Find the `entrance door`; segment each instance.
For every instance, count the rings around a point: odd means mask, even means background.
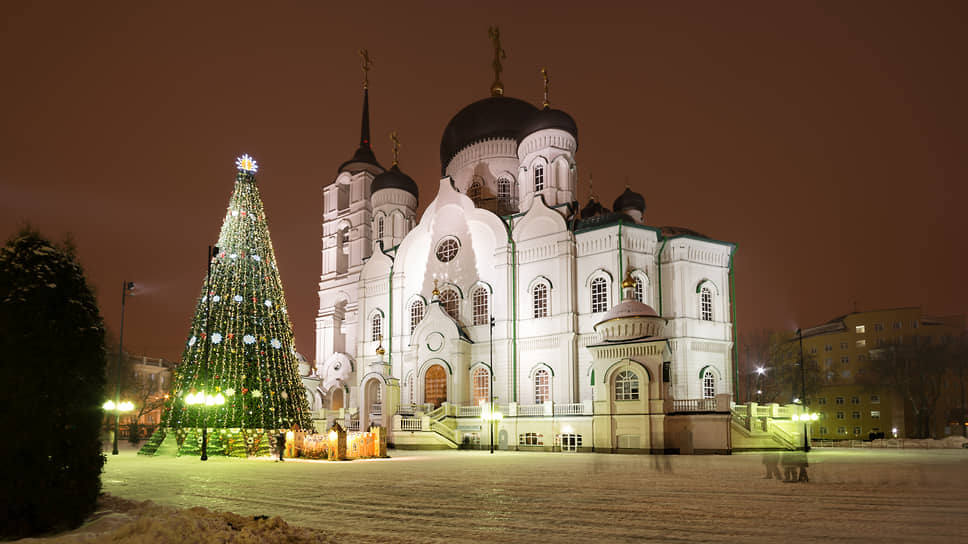
[[[333,390],[331,394],[331,405],[330,409],[336,411],[342,409],[344,405],[344,392],[341,385],[337,385]]]
[[[433,404],[436,409],[438,407],[447,400],[447,385],[446,372],[442,366],[438,365],[433,365],[426,371],[424,393],[425,393],[424,402],[428,404]]]

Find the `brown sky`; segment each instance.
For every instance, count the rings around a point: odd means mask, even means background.
[[[628,182],[646,198],[648,225],[682,225],[739,245],[736,262],[739,329],[809,326],[852,310],[917,305],[936,315],[966,312],[966,198],[968,3],[922,2],[892,5],[885,2],[670,2],[664,3],[556,2],[419,3],[237,2],[38,2],[14,1],[0,3],[0,234],[6,240],[27,220],[55,241],[72,234],[109,327],[116,332],[120,319],[120,284],[124,278],[138,283],[140,294],[129,302],[124,325],[127,350],[179,359],[205,269],[205,248],[216,240],[234,180],[234,157],[248,152],[260,162],[258,177],[300,351],[313,358],[313,322],[320,265],[321,191],[358,143],[361,94],[358,48],[367,47],[376,63],[371,73],[371,117],[375,153],[384,165],[390,164],[388,132],[397,130],[402,141],[401,166],[421,187],[421,211],[437,192],[440,136],[448,120],[462,107],[487,95],[492,76],[488,25],[500,25],[506,54],[504,78],[508,95],[541,103],[541,66],[550,71],[552,105],[571,113],[579,127],[580,201],[588,200],[588,174],[594,175],[596,191],[609,205]]]

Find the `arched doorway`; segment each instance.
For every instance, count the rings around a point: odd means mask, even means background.
[[[344,392],[342,386],[338,385],[334,387],[330,395],[330,410],[338,411],[344,407]]]
[[[433,404],[436,409],[438,407],[447,400],[447,378],[445,369],[440,365],[433,365],[427,369],[425,375],[424,402],[428,404]]]
[[[364,394],[363,412],[365,416],[362,422],[362,429],[369,428],[370,425],[382,425],[382,392],[380,380],[375,379],[371,379],[365,383]]]

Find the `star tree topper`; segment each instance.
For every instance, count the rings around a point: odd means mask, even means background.
[[[241,157],[237,158],[235,163],[238,170],[253,173],[257,172],[258,166],[255,160],[247,154],[243,154]]]

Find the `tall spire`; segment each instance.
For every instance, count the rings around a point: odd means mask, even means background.
[[[360,146],[370,147],[369,117],[368,98],[368,74],[372,61],[366,48],[359,51],[362,60],[363,82],[364,98],[362,120]]]
[[[377,161],[372,149],[370,139],[370,126],[368,96],[368,74],[372,61],[366,49],[361,49],[359,53],[362,59],[363,81],[363,88],[364,92],[361,125],[361,130],[359,146],[353,156],[339,167],[338,172],[347,171],[353,173],[366,170],[375,175],[384,170]]]
[[[368,89],[364,86],[364,95],[361,126],[360,149],[364,148],[371,149],[370,140],[370,126],[368,100]]]

